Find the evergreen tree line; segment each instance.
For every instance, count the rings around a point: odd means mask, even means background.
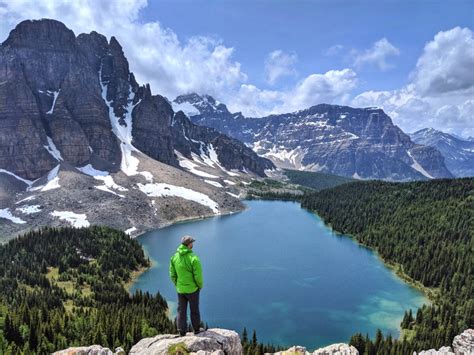
[[[174,333],[175,329],[167,314],[167,304],[160,294],[152,295],[138,291],[133,296],[127,292],[123,284],[130,280],[131,271],[150,266],[139,243],[122,232],[105,227],[92,227],[86,229],[64,228],[46,228],[29,233],[0,246],[0,354],[46,354],[72,346],[83,346],[89,344],[99,344],[113,349],[120,346],[127,351],[142,338],[160,333]],[[54,280],[47,275],[55,269],[60,277]]]
[[[403,335],[398,341],[377,331],[375,340],[357,333],[349,341],[363,354],[406,354],[421,350],[451,345],[454,336],[468,328],[474,328],[474,276],[473,272],[474,258],[474,178],[464,178],[400,183],[393,183],[378,181],[364,181],[345,184],[305,196],[302,200],[302,206],[316,212],[338,232],[351,235],[359,242],[376,250],[386,262],[396,265],[401,273],[429,289],[433,299],[432,305],[424,305],[414,314],[410,311],[406,312],[401,326]]]
[[[350,182],[355,181],[354,179],[326,173],[305,171],[293,170],[289,169],[285,169],[284,173],[288,178],[291,183],[296,184],[307,187],[319,191],[340,185],[346,183]]]

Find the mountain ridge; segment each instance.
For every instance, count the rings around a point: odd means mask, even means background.
[[[244,209],[243,205],[236,197],[239,193],[235,185],[242,180],[246,181],[266,175],[265,170],[275,168],[271,161],[260,157],[242,143],[213,129],[194,125],[184,113],[174,111],[169,101],[161,95],[152,95],[150,86],[137,84],[121,45],[114,36],[109,39],[95,31],[77,36],[59,20],[24,20],[16,26],[0,47],[0,219],[0,234],[9,238],[36,227],[43,226],[103,224],[123,230],[131,230],[133,235],[180,220],[234,212]]]
[[[427,179],[453,176],[446,167],[442,155],[434,148],[416,144],[397,126],[391,120],[382,109],[374,107],[366,108],[354,108],[346,106],[323,104],[285,114],[275,114],[258,118],[248,118],[239,113],[231,113],[223,103],[213,106],[202,102],[210,102],[208,95],[204,101],[197,93],[177,96],[174,102],[180,105],[187,103],[192,105],[197,111],[189,112],[191,120],[197,124],[209,126],[243,141],[261,155],[270,159],[279,167],[326,172],[349,177],[368,179],[382,179],[400,181],[415,179]]]
[[[446,165],[453,174],[458,177],[465,177],[474,176],[474,141],[438,130],[431,128],[425,128],[409,134],[413,141],[417,143],[436,148],[442,153],[445,158]]]

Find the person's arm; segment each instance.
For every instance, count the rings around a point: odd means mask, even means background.
[[[194,279],[199,289],[202,289],[203,285],[202,267],[200,261],[199,257],[196,256],[193,260],[193,271]]]
[[[170,260],[169,270],[169,274],[171,279],[175,286],[177,285],[177,275],[175,267],[173,261],[172,257]]]

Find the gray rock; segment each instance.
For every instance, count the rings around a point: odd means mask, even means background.
[[[474,329],[467,329],[461,334],[456,336],[453,340],[452,348],[448,346],[443,347],[438,350],[434,349],[425,350],[418,353],[414,351],[414,355],[418,354],[419,355],[474,355]]]
[[[357,355],[359,354],[358,350],[354,347],[347,344],[341,343],[337,344],[333,344],[329,346],[315,350],[312,354],[315,355]]]
[[[164,355],[168,353],[168,348],[174,344],[183,343],[192,354],[197,353],[201,355],[207,355],[211,354],[216,355],[226,354],[237,355],[242,354],[242,348],[239,335],[234,331],[223,329],[213,328],[196,335],[189,333],[183,337],[176,335],[159,335],[155,337],[143,339],[132,347],[129,354],[144,355]]]
[[[474,353],[474,329],[466,329],[462,334],[458,335],[454,338],[453,343],[452,345],[455,353],[458,354],[469,355],[473,355]]]
[[[433,349],[422,351],[419,353],[417,354],[422,355],[454,355],[451,348],[449,347],[443,347],[438,350]],[[416,351],[414,354],[416,355]]]
[[[5,169],[21,177],[33,180],[41,177],[57,165],[58,161],[44,148],[54,144],[64,161],[74,166],[83,166],[98,160],[108,164],[110,170],[118,171],[122,156],[119,140],[112,129],[112,123],[116,118],[121,126],[132,125],[133,143],[135,147],[156,160],[180,168],[175,153],[176,149],[188,157],[191,150],[200,154],[203,149],[213,143],[220,162],[228,169],[246,170],[264,176],[264,170],[275,167],[270,161],[259,157],[245,145],[213,130],[195,125],[183,114],[178,125],[174,125],[174,112],[167,99],[158,95],[152,96],[149,85],[140,87],[129,69],[129,65],[121,46],[113,36],[109,41],[103,36],[95,32],[77,36],[60,21],[44,19],[20,22],[0,48],[0,169]],[[126,118],[132,115],[133,121],[127,123]]]
[[[105,348],[99,345],[91,345],[93,346],[83,347],[73,347],[63,350],[58,351],[53,353],[53,355],[121,355],[123,354],[117,352],[113,353],[109,348]]]
[[[298,354],[305,355],[357,355],[359,354],[358,350],[354,347],[347,344],[341,343],[333,344],[326,347],[317,349],[313,352],[308,352],[305,347],[298,346],[294,346],[286,350],[286,351],[274,353],[273,355],[300,355]]]

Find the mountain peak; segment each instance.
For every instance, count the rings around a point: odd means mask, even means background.
[[[2,44],[2,46],[37,48],[63,51],[71,49],[75,47],[75,36],[74,32],[66,27],[62,22],[51,19],[43,19],[39,20],[25,20],[18,24],[10,33],[7,39]]]

